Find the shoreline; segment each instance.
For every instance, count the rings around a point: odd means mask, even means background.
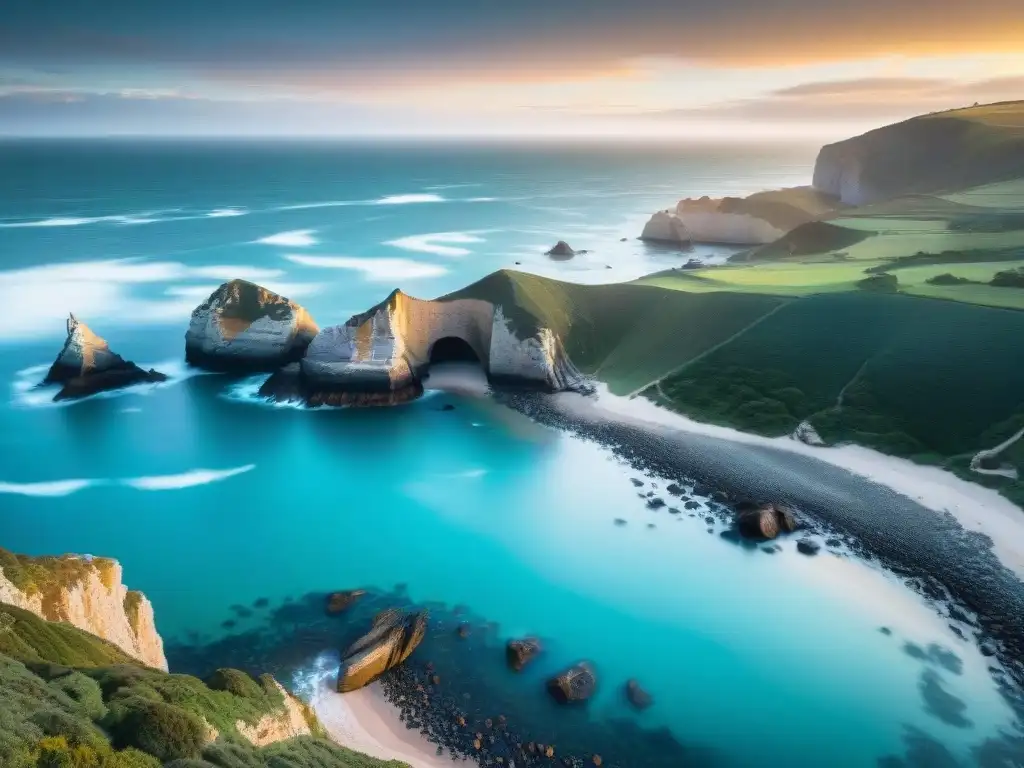
[[[366,687],[346,694],[339,693],[322,683],[311,700],[311,707],[332,741],[343,747],[384,760],[395,760],[405,763],[412,768],[441,768],[453,762],[448,754],[436,755],[437,747],[416,731],[407,729],[399,717],[398,710],[386,700],[379,681],[375,681]]]
[[[697,421],[663,407],[642,396],[626,398],[610,394],[604,385],[599,385],[597,398],[587,398],[571,393],[561,393],[555,396],[556,402],[566,413],[583,418],[593,418],[595,414],[627,421],[637,427],[679,431],[754,446],[770,448],[816,459],[883,486],[932,511],[951,514],[964,529],[984,534],[992,540],[992,548],[1002,564],[1024,581],[1024,510],[994,490],[965,480],[942,468],[918,464],[906,459],[885,454],[870,448],[853,444],[831,447],[809,445],[788,437],[769,438],[722,426]]]

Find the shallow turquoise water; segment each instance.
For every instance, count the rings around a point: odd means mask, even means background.
[[[961,755],[1011,719],[975,647],[956,638],[934,611],[894,579],[847,558],[798,556],[791,542],[776,556],[745,550],[707,533],[701,520],[648,510],[629,479],[635,475],[598,446],[537,426],[489,401],[438,393],[400,409],[333,412],[264,407],[247,396],[254,386],[207,375],[186,378],[178,360],[188,311],[224,265],[275,274],[262,282],[305,286],[298,297],[322,324],[339,321],[384,295],[398,279],[377,271],[309,267],[284,257],[290,253],[364,259],[401,258],[448,271],[402,285],[421,296],[442,293],[521,257],[552,271],[537,251],[556,235],[597,251],[601,260],[565,267],[567,279],[605,280],[604,260],[625,275],[681,256],[618,241],[634,217],[682,194],[750,190],[809,175],[807,158],[667,152],[547,154],[538,150],[397,153],[251,149],[249,154],[134,148],[48,162],[37,159],[18,194],[0,202],[2,223],[17,225],[55,218],[89,219],[165,210],[170,221],[136,224],[107,220],[49,226],[0,226],[1,283],[24,313],[6,315],[0,326],[0,373],[9,396],[0,408],[0,547],[30,553],[87,552],[120,558],[130,586],[144,590],[155,605],[159,629],[171,642],[222,634],[232,606],[357,586],[407,584],[412,599],[465,605],[498,624],[503,637],[536,632],[547,640],[547,664],[558,666],[586,656],[596,662],[603,685],[588,707],[595,717],[625,714],[617,691],[625,679],[636,676],[658,701],[641,719],[646,726],[667,725],[680,739],[714,745],[740,765],[872,765],[883,754],[902,752],[906,726],[918,728]],[[62,314],[75,309],[122,354],[175,375],[171,385],[56,407],[29,387],[60,348]],[[924,673],[937,674],[942,690],[966,703],[960,719],[928,712]],[[479,235],[440,242],[469,253],[428,252],[384,244],[410,236],[454,231]],[[363,203],[280,210],[309,202],[371,201],[407,194],[496,198],[490,202]],[[960,673],[910,657],[904,643],[941,645],[960,658]],[[309,229],[314,243],[289,247],[254,242],[261,237]],[[739,174],[743,157],[759,157],[764,176]],[[32,154],[4,147],[23,163]],[[95,175],[105,156],[110,176]],[[206,216],[230,208],[245,215]]]

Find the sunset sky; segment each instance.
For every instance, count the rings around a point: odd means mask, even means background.
[[[173,0],[5,0],[0,18],[0,135],[134,134],[423,136],[568,135],[704,138],[811,138],[839,136],[924,112],[984,102],[1024,98],[1024,3],[1019,0],[843,0],[446,0]]]

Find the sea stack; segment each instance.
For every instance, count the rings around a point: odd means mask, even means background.
[[[291,362],[299,360],[320,329],[304,307],[265,288],[244,280],[232,280],[222,285],[193,311],[189,328],[186,334],[186,359],[189,364],[209,370],[234,373],[273,371]]]
[[[43,381],[42,385],[61,384],[63,388],[55,395],[54,400],[72,399],[143,383],[155,383],[168,380],[165,375],[154,370],[147,371],[111,351],[106,341],[95,333],[85,324],[70,313],[67,323],[67,337],[63,347]]]
[[[565,260],[573,258],[577,253],[566,241],[560,240],[550,250],[546,252],[546,255],[557,260]]]
[[[691,236],[682,220],[676,213],[669,211],[659,211],[654,214],[645,226],[640,237],[643,241],[684,246],[691,246]]]
[[[402,663],[415,649],[423,639],[427,626],[427,616],[425,612],[405,613],[396,609],[388,609],[377,615],[369,632],[362,636],[344,651],[338,675],[338,691],[344,693],[362,688],[390,669]]]

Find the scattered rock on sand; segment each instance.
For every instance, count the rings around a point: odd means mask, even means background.
[[[168,376],[154,370],[146,370],[112,352],[104,339],[91,331],[88,326],[71,314],[67,321],[67,337],[63,347],[41,384],[62,384],[62,388],[54,397],[55,401],[89,396],[99,392],[122,388],[143,383],[156,383],[166,381]]]
[[[506,645],[506,658],[509,667],[515,671],[520,671],[541,652],[542,648],[539,638],[533,637],[509,640]]]
[[[781,533],[790,533],[798,529],[798,524],[794,515],[787,507],[770,504],[758,504],[751,502],[742,502],[736,505],[736,522],[737,528],[744,537],[756,539],[758,538],[773,539]]]
[[[626,697],[632,706],[641,711],[650,707],[653,703],[653,699],[650,694],[641,687],[637,680],[631,679],[626,682],[625,691]]]
[[[800,553],[811,556],[818,554],[822,546],[818,542],[811,539],[802,539],[797,542],[797,549]]]
[[[596,689],[597,679],[592,666],[587,662],[581,662],[549,680],[547,684],[548,691],[555,700],[562,704],[585,701],[593,695]]]

